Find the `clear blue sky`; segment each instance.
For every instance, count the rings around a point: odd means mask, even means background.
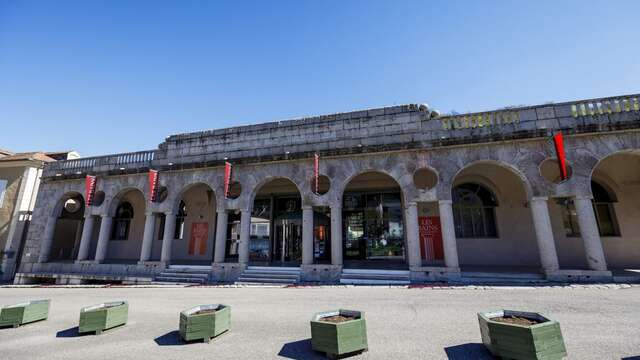
[[[542,103],[640,92],[640,1],[363,1],[85,1],[52,1],[0,0],[0,147],[18,151],[76,149],[84,156],[152,149],[170,134],[412,102],[425,102],[443,111],[480,111],[511,105]]]

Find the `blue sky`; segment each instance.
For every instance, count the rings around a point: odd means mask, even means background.
[[[327,1],[56,1],[0,0],[0,147],[18,151],[75,149],[85,156],[153,149],[170,134],[405,103],[425,102],[445,112],[481,111],[510,105],[533,104],[640,92],[640,1],[354,1],[345,0]]]

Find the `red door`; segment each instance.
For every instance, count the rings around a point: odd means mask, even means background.
[[[444,255],[441,228],[440,217],[434,216],[419,216],[419,227],[420,243],[422,259],[429,261],[438,260],[444,260]]]

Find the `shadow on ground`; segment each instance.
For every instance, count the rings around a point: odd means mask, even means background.
[[[321,359],[326,360],[326,357],[322,356],[323,354],[313,351],[311,345],[311,339],[305,339],[284,344],[280,351],[278,355],[285,358],[297,360],[308,360]]]
[[[183,342],[179,332],[178,330],[174,330],[169,332],[154,339],[157,345],[162,346],[176,346],[185,345],[185,342]]]
[[[56,333],[56,337],[59,338],[64,338],[77,337],[82,336],[79,332],[79,328],[80,327],[76,326],[68,329],[62,330]]]
[[[448,347],[444,349],[445,352],[449,360],[484,360],[495,359],[482,343],[467,343],[464,344]]]

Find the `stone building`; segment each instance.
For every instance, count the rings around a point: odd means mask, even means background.
[[[69,159],[78,157],[77,152],[62,152],[48,153],[38,152],[16,153],[0,149],[0,282],[7,282],[12,281],[17,263],[28,228],[35,202],[44,164],[52,161]]]
[[[465,114],[440,116],[425,105],[413,104],[169,136],[155,150],[47,163],[16,283],[53,280],[59,283],[93,281],[192,281],[373,282],[404,283],[414,281],[504,278],[546,281],[624,280],[640,264],[640,94]],[[563,132],[569,179],[562,179],[552,135]],[[97,183],[92,205],[86,205],[85,176],[96,176]],[[158,183],[151,199],[150,170],[158,171]],[[226,162],[232,165],[230,175],[226,176]]]

